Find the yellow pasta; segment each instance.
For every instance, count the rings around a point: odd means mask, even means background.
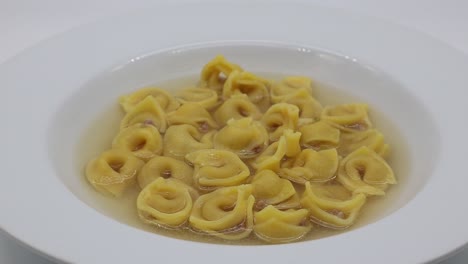
[[[135,156],[141,159],[146,161],[157,155],[162,154],[163,145],[163,141],[161,136],[158,130],[153,126],[145,124],[135,124],[120,131],[118,135],[114,139],[112,143],[112,147],[116,149],[121,149],[132,152]]]
[[[154,126],[162,133],[164,133],[167,127],[166,119],[166,115],[164,111],[160,106],[158,102],[152,96],[148,96],[140,102],[127,113],[121,121],[120,128],[123,129],[129,126],[136,124],[145,124]]]
[[[246,94],[251,102],[258,106],[262,110],[267,109],[270,105],[270,98],[268,89],[269,85],[268,81],[253,74],[248,72],[233,71],[229,76],[224,84],[222,95],[224,100],[236,94]]]
[[[252,195],[252,187],[249,185],[241,185],[239,186],[222,188],[201,196],[196,200],[189,220],[192,227],[196,230],[215,236],[230,240],[237,240],[247,237],[251,233],[253,226],[253,207],[255,199]]]
[[[235,94],[228,99],[214,112],[213,116],[217,122],[221,125],[225,125],[229,119],[238,119],[248,117],[250,117],[255,120],[259,120],[261,117],[261,113],[257,106],[249,100],[246,94]]]
[[[265,241],[272,243],[281,243],[290,242],[299,239],[305,235],[311,230],[312,226],[308,219],[308,210],[304,209],[295,210],[293,209],[282,211],[270,205],[259,212],[254,212],[254,231],[257,237]]]
[[[367,103],[354,103],[322,106],[311,91],[318,87],[310,78],[303,76],[289,76],[279,80],[268,80],[246,71],[219,54],[202,68],[199,83],[185,84],[174,95],[163,89],[151,86],[120,97],[119,102],[125,113],[110,149],[88,163],[85,170],[86,179],[98,191],[111,196],[125,196],[116,201],[120,210],[125,210],[126,201],[134,201],[132,211],[137,214],[142,222],[160,228],[211,236],[224,240],[256,239],[264,243],[285,243],[311,238],[306,234],[318,232],[314,237],[329,229],[345,229],[354,224],[367,200],[381,199],[389,187],[397,182],[394,172],[386,160],[389,150],[382,133],[372,126]]]
[[[310,118],[316,120],[320,118],[322,110],[321,104],[314,98],[311,95],[306,89],[303,88],[291,94],[284,95],[280,101],[280,103],[287,103],[295,105],[299,108],[299,118]]]
[[[305,189],[301,202],[303,207],[309,210],[311,221],[325,227],[334,228],[346,228],[352,225],[356,220],[361,208],[366,203],[366,196],[360,193],[353,195],[342,186],[334,184],[311,184],[310,182],[306,182]]]
[[[229,151],[221,150],[210,149],[206,150],[201,150],[190,153],[185,156],[186,160],[194,166],[194,175],[193,173],[194,185],[201,190],[212,190],[217,188],[238,185],[244,183],[250,175],[250,170],[240,159],[237,155]]]
[[[284,103],[278,103],[271,106],[266,112],[262,118],[262,122],[265,126],[270,135],[270,141],[276,141],[280,138],[286,128],[287,129],[296,130],[298,122],[299,116],[299,108],[295,105]]]
[[[334,125],[338,128],[344,131],[360,131],[365,130],[372,127],[371,123],[368,116],[368,106],[365,104],[346,104],[342,105],[330,106],[324,108],[322,112],[321,119],[329,122]]]
[[[369,195],[384,195],[388,184],[396,184],[396,180],[392,169],[383,158],[373,151],[366,147],[362,147],[347,155],[342,161],[338,173],[337,180],[345,186],[346,188],[355,193],[363,193]]]
[[[177,179],[169,178],[171,179],[158,178],[146,186],[139,194],[137,200],[137,208],[139,217],[143,222],[154,225],[166,227],[178,227],[184,224],[189,218],[192,210],[193,202],[198,196],[195,190]]]
[[[210,130],[218,127],[217,123],[213,119],[208,111],[197,103],[185,103],[175,111],[168,114],[167,117],[167,121],[169,125],[189,124],[195,127],[200,131],[204,133]]]
[[[121,105],[125,112],[128,112],[133,109],[136,105],[149,96],[154,98],[157,103],[163,111],[168,112],[176,110],[179,106],[179,103],[175,100],[173,96],[166,91],[162,89],[155,87],[147,87],[138,90],[128,95],[122,96],[118,99]]]
[[[124,192],[124,191],[135,183],[135,178],[139,170],[144,164],[144,162],[133,156],[132,153],[124,150],[111,149],[102,153],[100,156],[92,160],[87,164],[85,172],[87,179],[95,189],[104,194],[120,197]]]
[[[227,78],[228,78],[232,71],[242,71],[241,67],[237,65],[227,61],[222,55],[218,55],[212,60],[206,64],[202,70],[200,78],[200,83],[201,87],[207,88],[215,90],[219,94],[221,94],[224,84]]]
[[[273,103],[278,103],[282,101],[287,96],[293,94],[302,89],[306,91],[311,95],[311,90],[312,81],[310,78],[302,76],[290,76],[285,78],[278,82],[274,82],[271,87],[271,99]]]
[[[309,181],[314,182],[325,182],[334,178],[338,168],[338,157],[336,149],[330,149],[318,151],[310,149],[304,149],[296,158],[285,161],[279,173],[281,177],[285,178],[300,184],[304,184]]]
[[[204,88],[200,88],[194,87],[192,88],[187,88],[179,92],[176,97],[178,101],[182,104],[191,103],[189,102],[198,104],[204,108],[208,110],[214,108],[218,103],[218,96],[215,90]]]
[[[389,145],[385,143],[383,134],[375,129],[368,129],[370,130],[344,133],[341,134],[340,140],[338,145],[337,150],[340,155],[345,156],[359,148],[365,146],[372,150],[381,156],[385,158],[389,151]]]
[[[191,186],[193,181],[193,168],[184,162],[170,157],[160,156],[156,156],[147,162],[141,169],[137,176],[137,180],[139,185],[142,189],[156,179],[161,178],[172,178],[177,179]]]
[[[276,173],[270,170],[262,170],[255,175],[252,179],[251,183],[253,187],[253,194],[256,200],[255,209],[260,210],[269,205],[272,205],[279,209],[287,209],[296,208],[300,206],[299,198],[294,187],[291,182],[285,179],[281,179]]]
[[[212,131],[206,134],[202,134],[198,129],[191,125],[183,124],[185,125],[174,125],[169,127],[164,136],[163,142],[164,146],[164,156],[175,158],[181,160],[185,160],[185,155],[191,152],[203,149],[211,149],[213,146],[213,136],[216,131]]]
[[[264,150],[268,144],[268,134],[265,128],[257,121],[253,121],[252,118],[244,118],[236,120],[232,119],[228,121],[226,126],[217,132],[214,137],[214,148],[229,150],[237,154],[241,158],[250,158],[258,156],[260,152]]]
[[[336,128],[331,125],[327,122],[323,121],[313,123],[309,124],[299,127],[299,130],[302,134],[300,141],[301,146],[305,148],[313,148],[317,150],[332,148],[337,147],[340,142],[340,131]],[[345,147],[345,144],[342,145]]]

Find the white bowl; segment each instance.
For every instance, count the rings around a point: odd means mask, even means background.
[[[196,5],[163,5],[145,12],[123,16],[79,28],[42,43],[0,66],[0,87],[6,91],[6,99],[0,106],[5,129],[0,131],[6,147],[2,155],[4,176],[0,191],[2,211],[0,227],[18,240],[55,259],[70,262],[117,263],[160,260],[189,261],[202,258],[207,263],[237,263],[252,260],[275,263],[312,261],[323,263],[333,263],[358,260],[363,263],[418,263],[438,259],[468,243],[468,230],[463,226],[468,215],[463,202],[468,181],[463,175],[468,129],[462,115],[468,113],[465,75],[468,68],[468,58],[461,53],[430,37],[377,19],[355,16],[341,11],[306,5],[258,4],[200,4]],[[118,124],[117,116],[108,113],[117,109],[116,97],[145,85],[198,74],[204,63],[219,53],[251,71],[309,76],[331,87],[333,95],[340,93],[370,104],[377,127],[383,131],[393,150],[392,159],[400,185],[389,192],[384,201],[375,204],[352,231],[322,239],[282,245],[256,246],[240,246],[200,243],[165,237],[131,227],[139,224],[130,219],[120,217],[106,206],[107,200],[92,189],[84,180],[82,167],[85,161],[109,146],[110,137],[98,130],[109,131]],[[350,101],[349,97],[328,96],[324,88],[317,91],[317,96],[326,102],[335,103]]]

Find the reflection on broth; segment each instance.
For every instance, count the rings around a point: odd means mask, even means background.
[[[144,88],[120,97],[121,110],[114,108],[100,115],[90,127],[78,149],[79,167],[86,167],[85,177],[101,194],[96,194],[96,204],[103,213],[119,221],[144,230],[181,239],[214,243],[247,245],[251,244],[282,243],[321,238],[368,224],[397,196],[398,186],[405,183],[407,154],[395,128],[377,110],[334,88],[305,77],[266,73],[262,74],[250,73],[218,56],[206,65],[200,77],[189,77],[159,83],[155,88]]]

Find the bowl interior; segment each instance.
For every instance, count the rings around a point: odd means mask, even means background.
[[[172,90],[196,83],[199,74],[204,64],[218,54],[222,54],[229,60],[240,65],[247,70],[267,77],[278,78],[287,75],[302,75],[310,77],[317,83],[313,95],[325,105],[355,102],[369,103],[371,119],[376,127],[382,131],[391,148],[389,162],[394,169],[399,184],[392,187],[385,197],[372,200],[364,209],[360,218],[353,229],[376,221],[396,211],[410,201],[423,187],[430,178],[434,156],[438,152],[437,148],[439,140],[437,131],[427,111],[409,91],[396,80],[375,68],[356,59],[317,49],[273,43],[249,43],[233,42],[190,46],[173,49],[133,58],[91,79],[62,105],[50,126],[49,148],[52,161],[59,177],[64,184],[77,198],[103,214],[128,225],[148,230],[137,218],[133,199],[117,200],[100,195],[87,182],[84,176],[84,166],[91,159],[110,147],[112,139],[117,132],[123,113],[116,100],[119,96],[133,91],[144,86],[155,84],[165,89]]]

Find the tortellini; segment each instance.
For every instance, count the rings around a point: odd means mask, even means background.
[[[293,94],[302,89],[306,90],[310,95],[311,91],[312,80],[310,78],[302,76],[290,76],[285,78],[278,82],[274,82],[271,87],[271,99],[274,103],[278,103],[285,99],[286,96]]]
[[[226,80],[233,71],[242,71],[241,67],[237,65],[227,61],[222,55],[218,55],[212,60],[206,64],[202,70],[200,78],[200,83],[201,87],[207,88],[215,90],[219,94],[221,94],[224,84]]]
[[[167,117],[167,122],[171,125],[185,124],[189,124],[195,127],[202,132],[206,132],[214,128],[217,128],[218,126],[207,110],[200,105],[196,103],[191,103],[184,104],[175,111],[168,114]]]
[[[170,227],[178,227],[184,224],[189,218],[192,210],[193,202],[197,197],[199,195],[191,187],[176,179],[170,178],[171,179],[158,178],[146,186],[139,194],[137,200],[137,206],[138,214],[141,220],[147,223],[159,226]]]
[[[294,105],[286,103],[278,103],[271,106],[266,112],[262,118],[262,122],[265,126],[270,135],[270,141],[277,141],[282,135],[284,130],[287,129],[296,130],[298,122],[299,116],[299,108]]]
[[[281,179],[276,173],[270,170],[262,170],[255,175],[252,180],[251,183],[253,187],[253,194],[256,200],[255,208],[260,210],[269,205],[272,205],[279,209],[287,209],[296,208],[300,206],[299,201],[299,197],[294,187],[291,182],[285,179]]]
[[[187,154],[185,159],[194,166],[194,172],[193,177],[195,186],[202,190],[212,190],[217,188],[238,185],[244,183],[250,175],[250,170],[240,159],[237,155],[229,151],[209,149],[207,150],[201,150]]]
[[[270,86],[268,81],[253,74],[248,72],[233,71],[229,76],[224,84],[223,90],[222,94],[224,99],[226,99],[236,94],[246,94],[251,102],[257,105],[260,109],[264,110],[267,109],[270,104],[270,99],[268,87]]]
[[[368,106],[365,104],[342,104],[344,105],[329,106],[324,108],[322,112],[321,119],[329,122],[334,125],[338,128],[344,131],[360,131],[365,130],[372,127],[371,123],[368,116]]]
[[[125,190],[132,186],[135,182],[135,178],[139,170],[144,164],[144,162],[135,157],[132,153],[124,150],[111,149],[102,153],[99,157],[90,161],[86,167],[85,173],[88,180],[93,186],[95,189],[104,194],[108,194],[114,196],[121,196]]]
[[[119,101],[125,112],[128,112],[148,96],[153,97],[160,107],[166,112],[175,111],[180,105],[174,98],[173,96],[166,91],[162,89],[154,87],[146,87],[148,88],[143,88],[125,96],[120,96]]]
[[[277,172],[280,170],[280,165],[282,161],[285,157],[292,157],[298,154],[301,150],[299,145],[300,133],[298,132],[292,132],[292,130],[286,129],[283,136],[281,136],[280,140],[269,145],[267,149],[259,156],[254,161],[253,167],[259,171],[267,169]]]
[[[373,151],[366,147],[361,147],[344,158],[341,163],[338,174],[338,181],[343,184],[346,188],[355,193],[363,193],[369,195],[384,195],[388,184],[396,184],[396,180],[392,169],[383,158]]]
[[[141,159],[146,161],[157,155],[161,154],[163,146],[163,141],[161,136],[158,130],[154,127],[150,125],[144,124],[136,124],[120,131],[118,135],[114,139],[112,145],[113,148],[126,150],[131,152],[137,157]]]
[[[194,126],[185,124],[186,125],[178,125],[170,126],[166,132],[164,136],[163,142],[164,146],[164,156],[172,157],[181,160],[185,160],[185,155],[194,151],[205,149],[211,149],[213,146],[213,136],[215,131],[210,132],[206,134],[203,134],[196,128]]]
[[[296,210],[292,209],[284,211],[279,210],[270,205],[259,212],[254,212],[254,231],[257,237],[268,242],[275,243],[283,243],[296,240],[304,236],[311,230],[312,226],[308,219],[309,210],[303,209]]]
[[[210,242],[231,240],[254,239],[263,243],[285,243],[320,236],[328,229],[345,229],[354,224],[367,200],[381,199],[389,187],[397,182],[394,172],[386,160],[389,150],[382,133],[373,126],[369,117],[367,104],[361,103],[322,106],[319,100],[324,91],[314,92],[325,87],[304,76],[291,76],[278,80],[268,80],[247,71],[219,55],[204,66],[198,83],[186,84],[173,95],[162,88],[146,87],[118,98],[125,113],[109,149],[88,163],[85,170],[87,180],[98,191],[111,196],[122,196],[115,204],[116,208],[127,210],[127,201],[133,204],[131,212],[145,224],[156,226],[152,230],[168,229],[163,233],[180,232],[192,232],[191,237],[198,235],[210,236]]]
[[[303,207],[309,210],[311,221],[320,225],[331,228],[346,228],[350,226],[356,221],[359,211],[366,201],[366,196],[361,193],[352,195],[342,186],[334,184],[311,184],[310,182],[306,182],[305,189],[301,202]]]
[[[255,120],[259,120],[261,117],[261,113],[257,106],[248,99],[247,95],[243,94],[237,94],[232,96],[228,99],[214,112],[213,116],[217,122],[221,125],[226,124],[228,120],[233,119],[238,119],[248,117],[250,117]]]
[[[249,236],[252,231],[253,223],[253,207],[255,200],[252,194],[252,186],[248,185],[241,185],[232,187],[225,187],[203,195],[196,200],[189,220],[192,227],[199,231],[230,240],[237,240]]]
[[[208,110],[214,107],[218,104],[218,96],[216,91],[206,88],[199,88],[196,87],[192,88],[187,88],[179,92],[176,97],[180,103],[185,104],[190,102],[198,104],[204,108]]]
[[[160,156],[156,156],[150,160],[143,166],[138,174],[137,179],[139,185],[142,189],[156,179],[161,178],[172,178],[177,179],[191,186],[193,181],[193,168],[184,162],[170,157]]]
[[[299,108],[299,118],[310,118],[315,120],[320,118],[322,110],[321,104],[315,99],[311,95],[306,89],[301,89],[289,95],[284,95],[280,101],[281,102],[287,103],[295,105]]]
[[[385,158],[389,151],[389,145],[384,142],[384,136],[380,132],[375,129],[369,129],[369,130],[353,132],[346,133],[342,133],[340,139],[339,144],[337,148],[339,155],[345,156],[359,148],[365,146],[372,150],[381,156]]]
[[[304,184],[308,181],[317,182],[325,182],[334,178],[338,168],[338,155],[336,149],[330,149],[318,151],[310,149],[305,149],[295,158],[284,162],[283,167],[279,172],[280,176],[300,184]]]
[[[266,148],[268,144],[268,134],[265,128],[257,121],[253,121],[252,118],[243,118],[236,120],[232,119],[228,121],[227,125],[216,133],[214,137],[214,147],[218,149],[224,149],[229,150],[237,154],[241,158],[251,158],[256,156]]]
[[[333,148],[337,147],[340,142],[340,131],[328,123],[324,121],[320,121],[314,123],[308,124],[300,127],[299,130],[302,134],[300,141],[301,146],[307,148],[322,149]]]
[[[164,133],[167,127],[166,119],[166,115],[164,111],[156,100],[152,96],[148,96],[140,102],[127,113],[121,121],[120,128],[123,129],[129,126],[136,124],[145,124],[154,126],[162,133]]]

